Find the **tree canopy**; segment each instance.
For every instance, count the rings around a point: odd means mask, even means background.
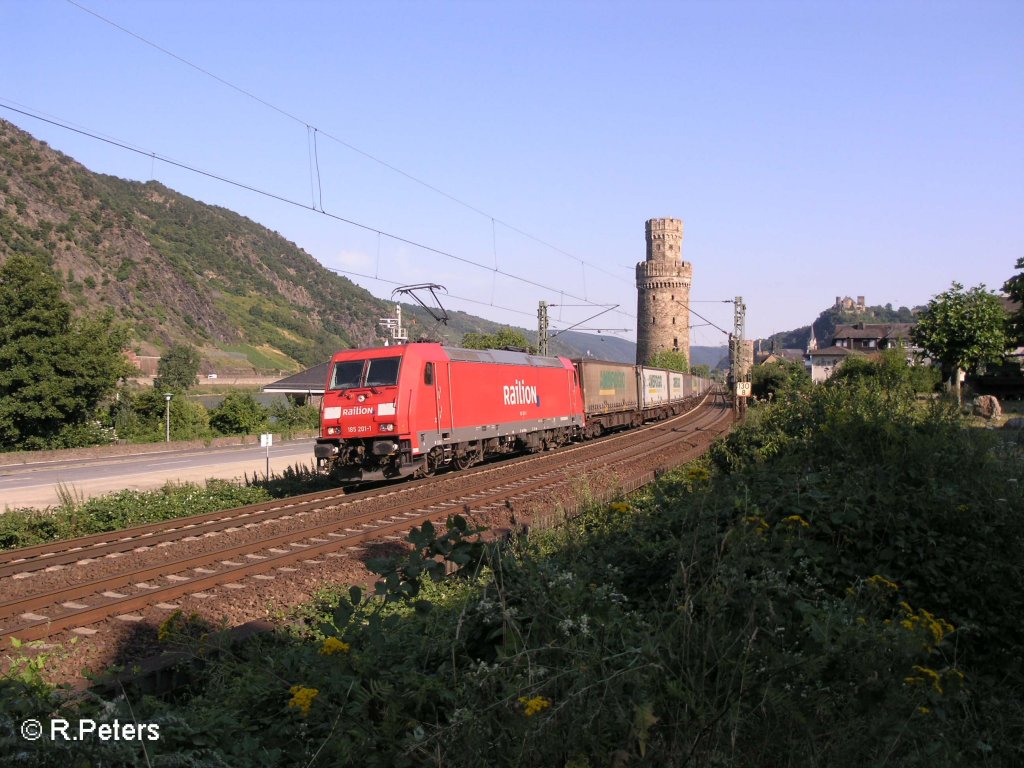
[[[810,374],[803,364],[783,359],[775,362],[752,366],[752,394],[759,398],[777,397],[808,388],[811,384]]]
[[[0,270],[0,448],[9,450],[73,446],[94,443],[101,439],[99,429],[91,426],[99,401],[114,391],[119,379],[129,374],[131,369],[123,354],[129,336],[126,328],[114,322],[112,311],[75,320],[69,304],[61,299],[59,284],[51,268],[39,257],[13,253]]]
[[[475,333],[471,332],[463,335],[461,346],[470,349],[503,349],[507,348],[524,349],[532,352],[536,350],[523,333],[510,327],[504,327],[494,334]]]
[[[253,434],[265,426],[267,418],[267,411],[250,393],[234,391],[228,394],[221,403],[211,412],[209,420],[211,426],[219,432],[226,434]]]
[[[158,362],[158,374],[154,381],[154,388],[158,390],[184,391],[196,384],[200,366],[200,359],[198,351],[194,346],[187,344],[173,344],[166,354],[161,357]]]
[[[1004,356],[1008,345],[1006,330],[1007,313],[1003,308],[998,297],[988,292],[983,284],[966,291],[961,284],[954,282],[950,289],[934,297],[919,316],[917,325],[911,331],[911,339],[931,357],[941,362],[945,370],[950,372],[959,399],[959,370],[969,371],[984,363],[997,362]]]
[[[1021,306],[1013,313],[1009,316],[1008,331],[1010,343],[1017,345],[1024,345],[1024,271],[1022,271],[1007,280],[1003,287],[1004,291]],[[1020,257],[1014,266],[1019,270],[1024,270],[1024,257]]]
[[[660,368],[676,371],[685,372],[689,372],[689,364],[686,356],[683,352],[672,350],[663,350],[651,356],[646,364],[651,367]]]

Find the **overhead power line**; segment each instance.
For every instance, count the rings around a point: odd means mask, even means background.
[[[314,143],[317,131],[326,138],[451,201],[518,234],[580,263],[591,267],[617,280],[629,284],[626,280],[596,264],[587,261],[520,228],[488,213],[388,162],[322,129],[257,95],[233,83],[102,15],[74,0],[65,0],[71,5],[202,74],[274,111],[314,132]]]
[[[435,254],[500,275],[549,292],[550,287],[533,280],[445,251],[327,211],[289,198],[161,155],[135,147],[122,141],[103,136],[85,129],[76,127],[51,117],[43,117],[0,101],[0,107],[49,124],[117,147],[136,154],[142,155],[223,183],[261,195],[350,225]],[[602,305],[566,291],[562,294],[592,306]]]
[[[486,306],[533,318],[535,314],[523,310],[482,301],[452,294],[446,293],[446,298],[482,306]],[[360,272],[332,267],[324,267],[328,270],[339,274],[360,277],[396,286],[403,285],[398,281],[379,277]],[[559,333],[570,330],[571,326],[558,330]],[[593,304],[575,305],[593,307]],[[614,307],[604,311],[612,311]],[[614,332],[613,328],[607,332]]]

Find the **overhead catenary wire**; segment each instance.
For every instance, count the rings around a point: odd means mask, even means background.
[[[352,226],[387,237],[395,241],[487,271],[545,291],[551,287],[534,280],[494,267],[473,260],[387,231],[298,201],[197,167],[156,153],[137,148],[125,142],[103,136],[91,131],[75,127],[60,120],[40,116],[24,109],[18,109],[0,100],[0,107],[49,124],[120,148],[134,153],[153,158],[172,166],[299,208],[313,212]],[[565,291],[565,296],[597,306],[601,304]],[[629,313],[616,310],[630,317]]]
[[[584,265],[588,265],[621,282],[628,283],[616,274],[589,262],[522,229],[488,213],[388,162],[326,131],[321,130],[290,112],[204,68],[106,17],[74,0],[65,0],[69,4],[204,75],[278,113],[283,116],[308,128],[312,127],[314,132],[314,151],[317,132],[322,133],[324,137],[439,195],[524,237]]]
[[[519,309],[498,305],[457,295],[446,293],[447,298],[482,306],[490,306],[505,311],[534,318],[536,314]],[[355,276],[397,286],[403,283],[391,279],[372,276],[365,273],[333,267],[324,267],[330,271],[343,275]],[[558,334],[571,329],[571,327],[559,329]],[[577,325],[593,318],[589,318],[573,325]],[[613,306],[605,310],[605,312],[614,310]],[[573,306],[596,306],[591,304]],[[616,329],[609,329],[609,334]]]

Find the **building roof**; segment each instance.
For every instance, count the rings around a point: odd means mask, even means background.
[[[292,394],[323,395],[325,391],[329,361],[284,378],[263,387],[264,392]]]
[[[792,362],[803,363],[805,355],[804,351],[800,349],[793,349],[789,348],[766,353],[762,353],[758,355],[758,364],[769,364],[784,360]]]
[[[835,346],[831,346],[826,348],[815,350],[808,353],[808,355],[812,360],[817,357],[829,357],[827,356],[839,357],[853,355],[862,355],[863,353],[857,350],[853,350],[846,348]]]
[[[910,339],[910,330],[914,327],[915,323],[881,323],[875,324],[858,323],[854,324],[837,324],[833,337],[835,339],[845,338],[856,339]]]

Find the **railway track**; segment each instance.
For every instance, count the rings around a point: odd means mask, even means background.
[[[456,512],[479,512],[552,496],[578,476],[628,462],[656,467],[688,443],[693,453],[727,428],[731,414],[717,396],[708,396],[700,407],[680,416],[599,440],[429,479],[348,494],[337,490],[306,495],[61,542],[0,553],[0,639],[15,637],[23,641],[51,637],[69,629],[86,635],[89,626],[116,616],[127,622],[143,620],[136,612],[154,606],[163,611],[177,608],[171,601],[187,595],[210,595],[207,591],[219,587],[229,594],[251,580],[266,584],[305,565],[347,556],[370,540],[399,541],[405,532],[426,520],[441,520]]]

